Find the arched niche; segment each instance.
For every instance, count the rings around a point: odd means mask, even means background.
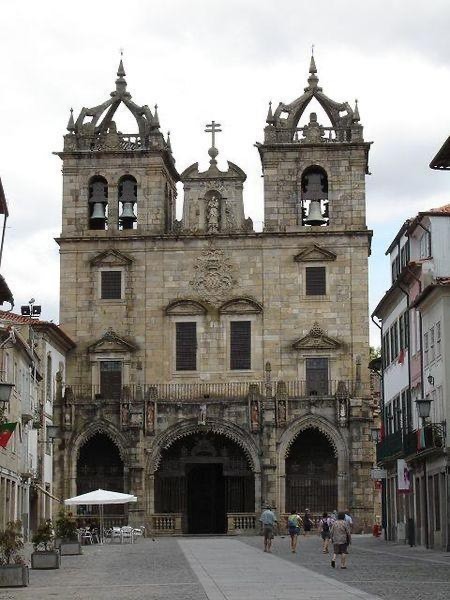
[[[96,175],[90,179],[88,185],[88,221],[89,229],[94,230],[103,230],[107,229],[108,221],[108,181],[102,176]]]
[[[138,188],[136,179],[131,175],[127,174],[120,178],[118,184],[118,203],[119,225],[119,230],[136,229],[137,227],[137,211],[138,201],[137,190]]]
[[[328,193],[328,176],[326,171],[320,165],[311,165],[302,172],[301,179],[301,211],[302,225],[309,226],[325,226],[329,224]]]

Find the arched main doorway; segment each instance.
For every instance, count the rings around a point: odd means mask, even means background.
[[[286,510],[298,510],[302,511],[308,508],[313,513],[321,513],[325,511],[331,511],[338,508],[337,458],[334,448],[326,436],[317,429],[312,428],[301,431],[291,446],[286,459]]]
[[[190,434],[163,451],[159,468],[155,475],[155,512],[160,513],[181,513],[183,533],[225,533],[227,529],[227,513],[255,512],[255,479],[248,460],[243,451],[237,444],[225,436],[209,432]]]
[[[81,445],[77,462],[77,475],[76,479],[77,495],[89,492],[99,488],[112,491],[120,492],[124,492],[124,465],[118,448],[114,442],[106,435],[102,433],[98,433]],[[124,514],[124,505],[104,506],[105,515],[115,515],[119,516]],[[86,508],[79,511],[83,514],[96,514],[97,509],[92,506],[92,511]]]

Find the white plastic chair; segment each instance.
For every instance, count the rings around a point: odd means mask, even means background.
[[[124,526],[121,528],[122,538],[121,540],[123,544],[128,539],[130,543],[134,543],[133,527],[129,526]]]
[[[120,527],[112,527],[111,534],[111,543],[113,543],[115,539],[119,540],[120,543],[122,543],[122,531]]]
[[[80,531],[80,540],[81,544],[87,544],[88,541],[91,545],[92,544],[94,543],[93,536],[89,529],[90,528],[84,528],[86,529]]]
[[[139,537],[145,537],[145,526],[143,525],[138,528],[134,528],[133,531],[133,536],[136,540]]]

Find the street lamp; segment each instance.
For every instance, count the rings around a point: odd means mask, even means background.
[[[15,386],[12,383],[0,382],[0,401],[3,405],[4,406],[9,403],[11,394],[12,392],[12,388]]]
[[[431,404],[432,398],[429,397],[425,398],[418,398],[415,400],[419,417],[422,419],[422,426],[425,426],[425,420],[429,417],[430,413]]]
[[[428,489],[426,461],[426,457],[423,457],[422,464],[423,468],[424,488],[424,493],[425,499],[424,506],[425,544],[426,548],[429,548],[429,534],[428,511]],[[425,398],[417,398],[415,402],[417,407],[418,415],[422,420],[422,428],[425,429],[426,421],[430,414],[431,404],[432,398],[429,397]]]

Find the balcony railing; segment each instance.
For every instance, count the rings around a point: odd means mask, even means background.
[[[381,462],[387,460],[395,458],[400,458],[403,453],[403,441],[402,432],[398,431],[388,435],[381,442],[377,444],[376,450],[377,456],[377,462]]]
[[[66,393],[72,396],[75,401],[107,400],[135,402],[150,399],[168,402],[184,402],[204,400],[225,399],[229,401],[238,401],[246,398],[251,390],[255,390],[262,395],[266,394],[267,384],[263,381],[241,381],[237,382],[210,382],[146,384],[141,386],[135,385],[106,389],[99,386],[83,385],[66,385]],[[305,380],[284,381],[283,391],[289,399],[333,398],[337,395],[355,395],[368,394],[368,389],[352,381],[332,380],[319,382],[316,386]],[[270,382],[270,395],[276,395],[278,382]]]
[[[377,462],[381,462],[391,460],[402,457],[410,457],[443,449],[445,445],[445,428],[443,424],[429,424],[424,427],[410,432],[403,432],[399,431],[389,435],[377,445]]]

